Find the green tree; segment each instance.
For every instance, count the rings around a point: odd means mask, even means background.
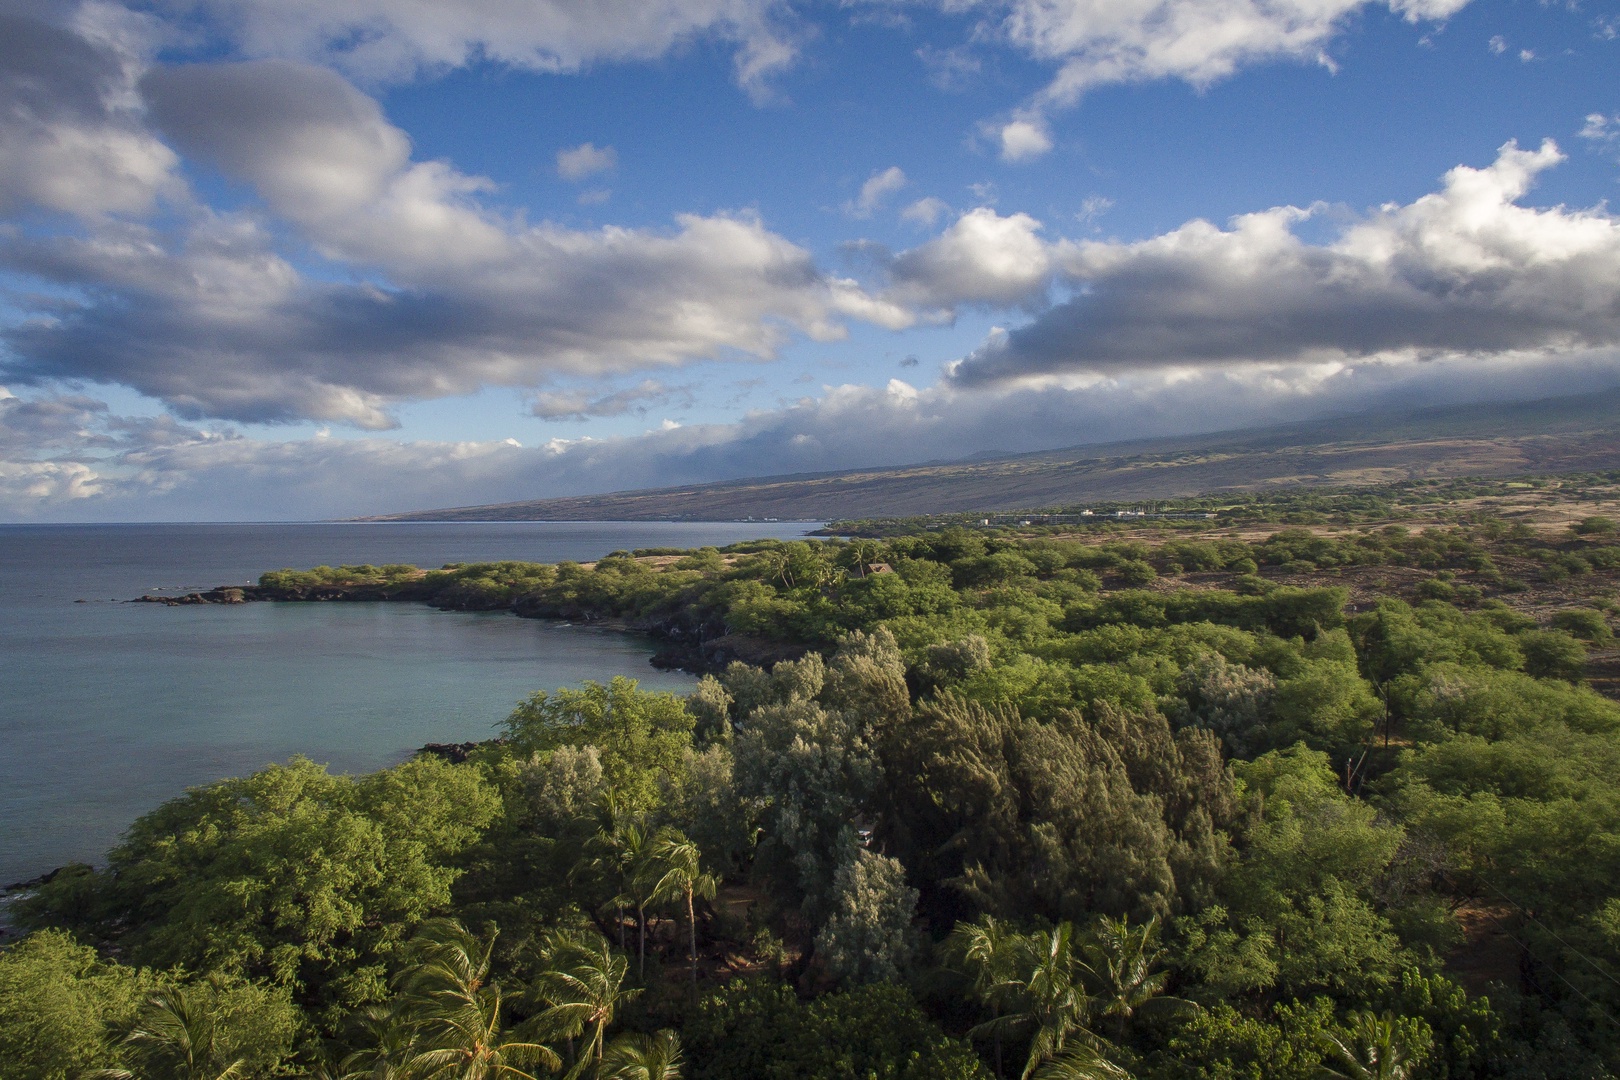
[[[628,962],[599,935],[553,934],[547,941],[545,952],[546,967],[535,979],[531,990],[543,1009],[536,1019],[536,1027],[550,1036],[571,1039],[586,1035],[586,1046],[568,1075],[571,1079],[602,1064],[606,1033],[622,1007],[642,991],[623,988]]]
[[[376,1004],[366,1006],[358,1015],[358,1025],[363,1033],[360,1047],[342,1058],[337,1071],[338,1080],[415,1080],[415,1057],[419,1049],[417,1027],[410,1016],[407,1002],[397,999],[386,1005]]]
[[[1021,1080],[1028,1080],[1046,1066],[1082,1068],[1101,1057],[1086,1051],[1096,1049],[1096,1039],[1086,1030],[1095,1007],[1083,983],[1085,967],[1078,950],[1077,934],[1072,924],[1064,922],[1049,932],[1017,938],[993,993],[1003,1001],[1006,1009],[1000,1016],[974,1030],[988,1035],[997,1030],[1026,1034],[1031,1042]],[[1071,1038],[1079,1046],[1070,1048]]]
[[[626,907],[634,909],[637,932],[638,977],[644,979],[649,909],[675,897],[679,879],[671,874],[675,868],[668,861],[670,854],[680,854],[679,833],[667,827],[654,830],[639,822],[631,822],[599,833],[595,845],[603,852],[602,861],[616,880],[618,891],[607,903],[622,911]]]
[[[678,899],[683,901],[689,933],[689,959],[692,985],[695,993],[697,984],[697,930],[694,902],[697,898],[712,899],[716,896],[718,885],[716,878],[701,869],[701,852],[693,842],[674,830],[663,833],[655,848],[654,859],[663,872],[654,890],[660,899]]]
[[[245,1057],[235,1055],[225,1039],[221,1038],[216,1016],[198,997],[178,987],[158,991],[148,1000],[135,1025],[122,1041],[142,1063],[142,1071],[146,1076],[166,1080],[239,1080],[246,1075],[248,1063]],[[134,1080],[137,1074],[126,1070],[106,1070],[93,1074],[95,1080]]]
[[[251,775],[198,788],[138,819],[109,857],[107,871],[41,889],[21,914],[34,923],[66,922],[118,944],[140,963],[264,976],[338,1013],[384,996],[383,966],[414,925],[449,906],[451,886],[461,872],[452,860],[480,836],[500,810],[499,797],[476,768],[423,757],[358,779],[334,775],[304,758]],[[86,919],[83,892],[87,886],[95,900]]]
[[[535,1080],[526,1067],[539,1065],[549,1072],[562,1064],[553,1050],[534,1039],[503,1029],[503,996],[499,986],[490,980],[495,932],[481,939],[453,920],[441,919],[425,923],[411,943],[416,964],[405,972],[401,984],[410,1020],[419,1033],[419,1048],[409,1057],[406,1072],[431,1080]]]
[[[111,1069],[90,1074],[99,1080],[243,1080],[272,1075],[291,1052],[298,1021],[284,990],[277,991],[219,976],[194,984],[170,984],[150,995],[122,1042],[140,1070]]]
[[[596,746],[607,784],[627,812],[648,812],[658,804],[660,774],[679,771],[683,763],[683,752],[690,744],[695,721],[682,699],[672,694],[640,691],[636,680],[619,676],[606,685],[588,680],[578,689],[563,688],[552,692],[538,691],[520,705],[505,721],[503,731],[512,749],[522,758],[564,746]]]
[[[1327,1043],[1332,1064],[1323,1068],[1322,1076],[1331,1080],[1407,1080],[1414,1076],[1428,1054],[1431,1039],[1426,1024],[1419,1020],[1404,1020],[1389,1012],[1378,1015],[1362,1011],[1351,1016],[1347,1032],[1327,1035]]]
[[[970,992],[991,1011],[993,1017],[988,1029],[993,1039],[995,1071],[999,1078],[1003,1073],[1003,1027],[998,1023],[1003,1003],[1013,990],[1010,978],[1019,940],[1019,934],[1005,923],[990,915],[982,915],[975,923],[958,922],[946,943],[947,964],[967,978]]]
[[[129,1028],[144,999],[156,988],[151,974],[101,960],[93,949],[76,943],[65,931],[38,931],[0,952],[0,1062],[4,1062],[5,1075],[16,1080],[71,1080],[87,1070],[115,1066],[121,1055],[109,1033]]]
[[[1156,917],[1139,926],[1131,926],[1128,919],[1101,916],[1088,931],[1082,947],[1088,988],[1092,996],[1094,1015],[1112,1022],[1120,1035],[1139,1011],[1155,1002],[1179,1004],[1181,1000],[1162,997],[1170,974],[1160,966],[1167,952],[1159,945],[1160,923]]]
[[[616,1037],[605,1050],[597,1077],[601,1080],[680,1080],[684,1075],[684,1058],[679,1037],[673,1030],[663,1029],[652,1035],[628,1033]]]
[[[633,909],[637,931],[638,977],[644,977],[649,909],[674,898],[674,880],[667,878],[671,869],[665,858],[679,832],[667,826],[653,829],[640,820],[618,822],[599,831],[587,846],[587,858],[583,866],[605,880],[613,895],[601,905],[601,910],[613,909],[617,914],[621,948],[624,948],[623,911]]]
[[[1333,1025],[1332,1004],[1327,998],[1316,998],[1309,1002],[1280,1004],[1249,1016],[1224,1003],[1186,1014],[1152,1056],[1156,1066],[1150,1075],[1168,1080],[1320,1080],[1326,1038]]]
[[[904,867],[896,860],[861,848],[853,848],[837,869],[829,918],[815,938],[816,952],[830,974],[841,982],[893,981],[899,979],[908,968],[915,944],[912,923],[918,893],[906,884]]]
[[[905,987],[894,983],[870,984],[821,995],[802,1005],[790,987],[763,979],[736,979],[704,998],[682,1030],[694,1080],[842,1080],[846,1078],[889,1080],[987,1080],[988,1074],[968,1045],[943,1033],[935,1021],[922,1010]]]
[[[1526,673],[1538,678],[1559,679],[1579,684],[1584,678],[1587,655],[1585,646],[1577,639],[1563,630],[1527,631],[1517,636],[1523,653]]]
[[[855,842],[855,824],[871,803],[881,775],[877,755],[855,720],[811,702],[797,700],[758,709],[747,718],[734,743],[734,775],[737,792],[754,805],[764,832],[758,850],[759,864],[787,899],[799,901],[814,923],[825,920],[838,864]]]
[[[1363,997],[1394,980],[1405,959],[1388,919],[1374,907],[1372,891],[1400,849],[1405,830],[1380,819],[1374,808],[1340,790],[1326,755],[1300,745],[1233,766],[1248,788],[1251,812],[1260,811],[1247,828],[1241,856],[1229,869],[1218,891],[1219,903],[1187,918],[1181,925],[1185,965],[1205,983],[1201,991],[1211,997],[1277,988],[1294,997],[1321,990]]]

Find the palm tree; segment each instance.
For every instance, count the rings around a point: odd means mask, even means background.
[[[600,831],[594,845],[598,852],[592,863],[615,883],[618,891],[603,907],[612,906],[620,913],[621,936],[620,947],[624,948],[622,933],[622,912],[627,907],[635,909],[638,938],[638,978],[645,978],[647,908],[668,897],[661,894],[664,876],[668,869],[659,857],[666,840],[680,835],[668,827],[650,832],[641,822],[631,822]]]
[[[536,1080],[524,1067],[540,1065],[549,1071],[561,1067],[560,1057],[540,1042],[502,1030],[502,996],[499,986],[489,981],[495,933],[481,939],[453,920],[440,919],[424,924],[412,945],[421,962],[401,976],[407,1014],[419,1034],[421,1048],[410,1053],[402,1064],[402,1074],[427,1080]]]
[[[417,1028],[399,1001],[390,1006],[370,1006],[363,1011],[361,1022],[370,1037],[371,1045],[345,1056],[339,1066],[339,1080],[412,1080],[414,1059],[417,1052]]]
[[[1035,1080],[1130,1080],[1130,1074],[1107,1059],[1099,1048],[1082,1043],[1071,1044],[1041,1067],[1035,1074]]]
[[[1010,1010],[992,1021],[974,1028],[970,1034],[990,1034],[999,1031],[1030,1031],[1030,1051],[1020,1080],[1030,1080],[1042,1066],[1060,1067],[1083,1052],[1078,1048],[1065,1055],[1070,1039],[1077,1038],[1081,1045],[1095,1048],[1098,1041],[1086,1028],[1094,1006],[1080,979],[1086,969],[1079,956],[1073,925],[1065,921],[1049,932],[1013,938],[1006,965],[998,975],[991,990]]]
[[[581,937],[556,934],[549,939],[545,954],[549,967],[534,980],[534,993],[546,1007],[536,1020],[537,1027],[555,1036],[571,1039],[589,1031],[585,1050],[568,1075],[570,1079],[580,1076],[593,1061],[599,1065],[603,1057],[605,1030],[611,1025],[620,1007],[642,991],[622,988],[628,965],[625,957],[614,952],[606,939],[597,934]]]
[[[1169,972],[1156,969],[1165,952],[1159,944],[1159,923],[1156,917],[1137,927],[1132,927],[1127,919],[1103,916],[1091,927],[1082,951],[1096,1016],[1111,1018],[1119,1034],[1140,1009],[1153,1003],[1188,1007],[1192,1004],[1181,999],[1162,996]]]
[[[1002,1029],[998,1022],[1003,1002],[1011,989],[1006,980],[1015,944],[1020,936],[1005,924],[988,915],[983,915],[977,923],[958,923],[952,932],[947,945],[950,966],[968,978],[971,990],[992,1012],[991,1028],[994,1039],[995,1068],[997,1077],[1003,1076]]]
[[[640,831],[636,824],[618,821],[619,815],[610,795],[607,801],[606,812],[607,822],[585,845],[585,857],[570,874],[571,879],[585,871],[608,883],[615,894],[598,909],[604,916],[609,908],[613,909],[620,950],[626,949],[624,925],[624,908],[627,902],[627,891],[624,887],[629,860],[627,851],[636,841],[635,833]]]
[[[1428,1047],[1416,1048],[1409,1044],[1407,1034],[1393,1013],[1387,1011],[1380,1016],[1369,1013],[1352,1014],[1346,1037],[1328,1036],[1328,1048],[1336,1068],[1323,1066],[1321,1075],[1332,1080],[1407,1080],[1414,1075]]]
[[[684,1061],[679,1036],[672,1030],[664,1029],[651,1036],[626,1033],[617,1037],[604,1053],[597,1080],[682,1080]]]
[[[701,871],[699,848],[680,832],[668,831],[654,848],[654,859],[666,869],[655,888],[659,900],[684,898],[689,934],[689,955],[692,987],[695,995],[697,984],[697,949],[694,898],[713,899],[717,893],[718,882],[714,876]]]
[[[134,1027],[122,1040],[142,1062],[147,1077],[164,1077],[170,1080],[237,1080],[244,1075],[248,1063],[243,1057],[231,1057],[230,1049],[217,1024],[217,1016],[198,990],[176,986],[160,990],[150,996],[141,1011]],[[127,1070],[109,1069],[86,1074],[85,1080],[135,1080],[135,1074]]]

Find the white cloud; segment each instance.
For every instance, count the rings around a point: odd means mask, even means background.
[[[909,309],[932,309],[947,317],[958,304],[1013,306],[1034,303],[1044,296],[1053,272],[1055,257],[1068,249],[1063,242],[1051,246],[1039,237],[1040,222],[1024,213],[1001,216],[992,209],[980,207],[963,214],[944,233],[922,245],[889,258],[886,265],[893,284],[884,297]]]
[[[556,154],[557,173],[563,178],[572,181],[583,180],[595,174],[612,170],[617,167],[617,152],[612,146],[598,148],[589,141],[576,147],[560,150]]]
[[[558,73],[575,72],[596,63],[655,59],[696,38],[737,42],[736,71],[737,82],[752,94],[763,94],[765,77],[792,62],[796,47],[776,24],[777,0],[460,0],[454,3],[388,0],[184,0],[212,29],[248,57],[306,60],[331,65],[364,79],[403,79],[484,60],[521,69]]]
[[[1506,52],[1508,47],[1505,38],[1500,35],[1495,35],[1488,41],[1488,48],[1491,53],[1495,55],[1501,55]]]
[[[961,89],[973,81],[982,69],[982,61],[965,47],[939,48],[925,44],[916,50],[915,54],[929,71],[929,81],[939,89],[949,91]]]
[[[1563,158],[1550,140],[1534,151],[1507,144],[1488,168],[1453,168],[1440,190],[1406,205],[1385,205],[1324,246],[1305,243],[1293,229],[1314,212],[1285,206],[1242,216],[1225,229],[1197,220],[1168,233],[1135,243],[1080,242],[1052,252],[1051,259],[1080,291],[1026,326],[988,343],[958,366],[954,377],[964,385],[1152,368],[1263,363],[1325,363],[1372,357],[1390,360],[1570,353],[1620,344],[1620,221],[1603,210],[1533,209],[1518,205],[1537,175]]]
[[[1009,162],[1034,159],[1049,151],[1052,143],[1043,117],[1052,109],[1071,106],[1094,87],[1177,78],[1201,89],[1256,64],[1281,60],[1312,61],[1333,66],[1324,49],[1358,12],[1369,7],[1385,7],[1410,22],[1443,20],[1463,8],[1469,0],[1006,0],[1005,4],[976,5],[953,0],[935,0],[949,11],[980,5],[1006,12],[997,25],[1002,38],[1037,59],[1057,65],[1057,75],[1017,115],[996,128],[1002,157]]]
[[[155,421],[112,416],[99,402],[0,402],[0,514],[15,517],[148,520],[322,518],[695,483],[720,479],[959,459],[987,449],[1014,452],[1295,421],[1350,412],[1485,400],[1510,400],[1611,388],[1620,380],[1620,355],[1612,350],[1576,357],[1505,356],[1415,364],[1380,361],[1260,365],[1236,370],[1138,371],[1061,384],[966,391],[946,384],[921,390],[897,379],[882,387],[836,386],[787,408],[752,413],[734,424],[662,425],[633,438],[554,439],[529,449],[510,439],[455,443],[407,442],[381,437],[265,441]],[[14,446],[7,431],[35,423],[19,417],[17,404],[64,416],[44,422],[79,433],[54,436],[53,450],[39,451],[33,433]]]
[[[1009,39],[1038,58],[1060,63],[1059,75],[1040,97],[1045,103],[1070,104],[1092,87],[1109,84],[1175,78],[1203,87],[1230,76],[1241,67],[1282,59],[1320,59],[1324,46],[1342,31],[1349,17],[1369,6],[1383,6],[1412,22],[1444,19],[1464,8],[1469,0],[1390,0],[1376,5],[1369,0],[1014,0],[1003,27]]]
[[[733,65],[736,82],[756,105],[766,105],[776,100],[777,96],[769,81],[772,76],[790,67],[797,58],[799,46],[793,37],[772,26],[761,17],[754,21],[742,35],[742,43],[734,57]]]
[[[531,412],[542,419],[583,421],[593,417],[613,417],[633,412],[643,416],[654,406],[675,404],[689,409],[695,402],[691,386],[669,387],[658,381],[648,379],[635,386],[604,393],[594,393],[583,388],[538,393],[532,405]]]
[[[412,162],[408,137],[386,121],[375,102],[329,71],[283,60],[159,69],[141,80],[156,122],[187,153],[251,185],[275,215],[299,228],[316,249],[348,272],[321,281],[307,278],[276,253],[270,232],[248,214],[214,215],[199,210],[179,234],[131,224],[102,226],[87,236],[7,237],[0,241],[0,261],[15,271],[85,291],[85,298],[9,332],[12,379],[84,378],[125,383],[187,414],[257,421],[305,418],[387,427],[393,402],[466,393],[488,384],[535,386],[559,375],[597,376],[739,353],[768,358],[795,331],[822,340],[840,337],[845,316],[904,326],[910,315],[818,270],[808,252],[771,232],[752,215],[678,216],[673,232],[617,228],[583,231],[502,218],[476,201],[491,184],[438,161]]]
[[[912,203],[901,212],[901,219],[927,227],[931,227],[942,217],[950,212],[950,206],[941,199],[929,195]]]
[[[886,169],[875,172],[863,183],[856,201],[844,203],[844,212],[854,218],[868,218],[883,205],[889,196],[905,187],[908,182],[904,172],[897,166],[891,166]]]
[[[1620,114],[1609,116],[1599,113],[1592,113],[1585,116],[1583,127],[1577,132],[1578,137],[1595,143],[1604,144],[1620,139]]]
[[[1042,156],[1052,149],[1053,143],[1043,120],[1035,118],[1025,118],[1011,121],[1001,126],[996,136],[999,140],[1001,157],[1007,162],[1022,162]]]
[[[901,326],[910,316],[816,270],[809,255],[747,216],[681,217],[672,233],[606,228],[588,233],[541,225],[501,239],[502,250],[482,260],[460,251],[443,272],[401,259],[397,283],[389,287],[309,281],[267,248],[265,235],[239,218],[214,219],[173,243],[140,229],[82,240],[11,241],[0,245],[0,261],[16,271],[93,290],[95,300],[10,330],[10,376],[15,382],[58,378],[118,382],[164,401],[185,415],[268,421],[308,418],[384,428],[392,423],[388,410],[395,402],[464,394],[486,385],[532,386],[564,374],[591,377],[739,353],[769,358],[794,329],[822,341],[842,336],[841,315]]]
[[[1093,224],[1116,204],[1113,199],[1099,195],[1090,195],[1083,200],[1080,209],[1076,215],[1076,219],[1083,224]]]
[[[143,129],[133,82],[144,60],[143,24],[134,17],[92,8],[83,10],[80,29],[31,17],[0,12],[0,212],[29,206],[83,216],[146,213],[161,194],[181,191],[173,173],[179,160],[167,146]]]

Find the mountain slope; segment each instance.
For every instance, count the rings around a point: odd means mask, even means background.
[[[1090,502],[1165,498],[1217,490],[1247,490],[1286,485],[1352,485],[1421,477],[1494,476],[1620,468],[1620,388],[1601,393],[1520,403],[1433,408],[1402,414],[1365,415],[1216,434],[1126,442],[943,463],[744,479],[677,487],[414,512],[363,519],[383,521],[512,520],[731,520],[749,518],[824,520],[832,518],[1032,509]]]

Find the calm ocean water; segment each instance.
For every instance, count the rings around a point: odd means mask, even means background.
[[[192,786],[303,754],[341,771],[364,771],[394,763],[423,743],[484,739],[520,698],[535,690],[628,673],[652,689],[684,689],[692,679],[650,667],[651,642],[632,636],[494,614],[447,613],[412,604],[256,604],[173,608],[120,602],[149,591],[179,591],[252,581],[264,570],[327,564],[400,562],[435,567],[451,561],[593,559],[619,548],[720,545],[758,536],[795,537],[816,526],[799,523],[427,523],[419,524],[245,524],[0,526],[0,884],[28,878],[70,860],[97,861],[135,817]]]

